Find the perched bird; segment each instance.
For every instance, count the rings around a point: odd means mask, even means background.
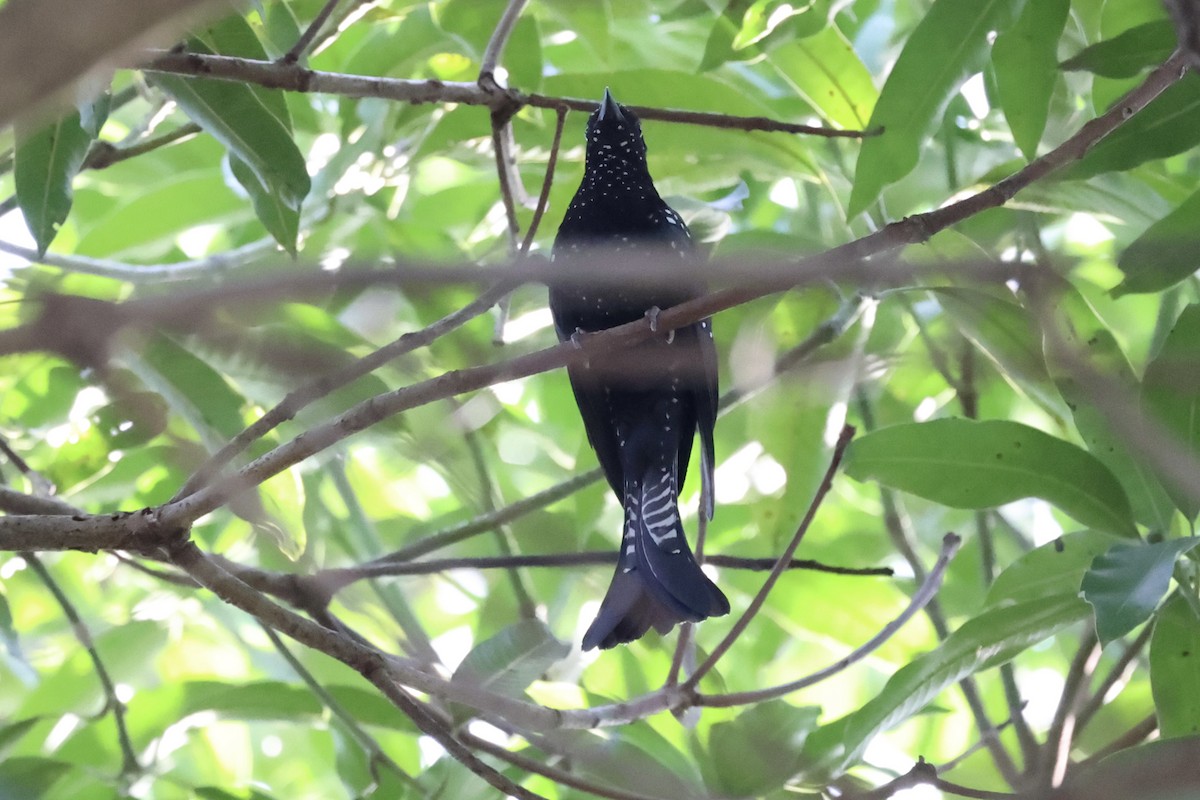
[[[583,649],[608,648],[640,638],[651,626],[664,635],[676,624],[729,613],[728,599],[702,571],[687,544],[676,501],[683,484],[695,433],[700,432],[702,479],[708,519],[712,516],[713,433],[717,407],[717,362],[710,320],[706,320],[569,368],[569,377],[588,437],[613,491],[622,501],[625,516],[622,545],[615,574],[596,618],[584,636]],[[606,92],[600,106],[588,119],[585,173],[556,236],[551,260],[568,268],[594,268],[608,256],[684,258],[692,251],[692,238],[681,217],[660,198],[647,168],[645,143],[638,118]],[[670,290],[596,284],[577,279],[550,289],[550,306],[559,340],[624,324],[683,301],[691,295],[679,282]]]

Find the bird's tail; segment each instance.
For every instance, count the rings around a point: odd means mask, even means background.
[[[625,523],[620,555],[613,579],[596,618],[584,636],[583,649],[605,648],[638,639],[652,627],[663,635],[679,622],[694,622],[728,613],[730,606],[725,596],[704,573],[695,559],[686,541],[677,506],[676,480],[673,468],[656,467],[648,470],[636,480],[626,476],[624,491]]]

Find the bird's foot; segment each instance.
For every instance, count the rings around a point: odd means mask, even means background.
[[[653,306],[645,312],[645,316],[649,322],[651,333],[658,333],[658,320],[663,310],[657,306]]]
[[[584,346],[583,343],[583,337],[589,333],[581,328],[576,328],[569,338],[569,340],[575,349],[582,350]]]

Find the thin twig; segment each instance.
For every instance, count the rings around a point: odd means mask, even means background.
[[[777,698],[822,681],[854,664],[876,650],[902,627],[936,595],[940,587],[946,569],[961,545],[962,539],[953,533],[947,533],[943,539],[942,550],[935,565],[913,596],[905,610],[868,641],[838,661],[805,677],[789,683],[757,690],[717,695],[701,695],[697,704],[714,707],[723,707],[750,704]]]
[[[832,487],[833,479],[855,431],[853,427],[846,425],[842,430],[835,445],[825,474],[805,514],[791,540],[780,556],[777,563],[746,609],[723,639],[689,677],[683,686],[692,690],[706,674],[711,671],[744,631],[765,602],[768,595],[785,570],[812,522],[825,497]]]
[[[595,100],[522,93],[513,89],[483,89],[478,82],[397,79],[310,70],[295,64],[187,52],[159,51],[150,53],[148,61],[130,66],[145,70],[249,83],[288,91],[324,93],[349,97],[373,97],[411,103],[456,103],[489,107],[494,110],[508,109],[510,114],[523,106],[552,109],[562,106],[591,114],[599,105]],[[837,129],[783,122],[760,116],[745,116],[634,106],[629,106],[641,120],[655,120],[726,129],[778,132],[838,138],[859,138],[879,133]]]
[[[545,175],[533,218],[522,242],[519,252],[522,256],[527,255],[531,247],[543,216],[547,208],[561,145],[567,110],[563,108],[556,108],[556,125],[546,169]]]
[[[293,417],[306,406],[403,355],[425,346],[469,321],[491,307],[507,290],[507,286],[496,284],[473,301],[421,330],[405,334],[391,343],[330,374],[321,377],[289,393],[275,406],[209,458],[188,480],[173,499],[177,501],[194,493],[204,486],[237,455],[274,428]]]
[[[310,46],[321,28],[328,19],[341,0],[328,0],[289,51],[280,59],[285,63],[293,64],[297,62]]]
[[[598,797],[610,798],[610,800],[665,800],[658,797],[627,792],[602,785],[585,779],[514,752],[473,734],[464,731],[458,735],[464,743],[529,772],[549,778],[558,784],[571,787]]]
[[[1093,691],[1090,698],[1083,706],[1076,716],[1076,730],[1081,732],[1105,703],[1109,701],[1108,696],[1112,689],[1123,681],[1127,680],[1134,661],[1149,641],[1154,625],[1147,624],[1127,646],[1102,681]]]
[[[381,763],[388,767],[402,782],[419,789],[419,783],[386,753],[375,739],[364,730],[359,720],[345,709],[342,705],[290,650],[273,628],[264,624],[260,623],[261,628],[277,651],[301,680],[333,716],[337,718],[368,755],[374,772],[375,763]]]
[[[99,170],[107,168],[115,164],[153,151],[199,133],[201,129],[197,123],[188,122],[167,133],[144,139],[133,145],[118,147],[103,141],[94,142],[83,163],[81,168]]]
[[[126,707],[117,694],[115,683],[98,651],[88,628],[79,615],[73,604],[40,559],[34,553],[26,551],[21,554],[56,600],[69,622],[76,638],[86,651],[102,687],[106,700],[106,710],[112,712],[118,742],[122,756],[121,775],[126,776],[134,775],[142,771],[126,722]]]
[[[489,39],[482,57],[479,78],[480,85],[486,88],[489,83],[495,87],[495,73],[499,60],[523,9],[528,0],[509,0]]]
[[[1066,675],[1061,696],[1046,736],[1046,742],[1042,750],[1042,759],[1034,776],[1035,786],[1043,790],[1058,788],[1064,780],[1070,761],[1070,751],[1075,728],[1075,715],[1081,698],[1101,653],[1094,631],[1089,629],[1082,636],[1079,646]]]

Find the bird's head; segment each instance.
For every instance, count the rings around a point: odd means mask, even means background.
[[[589,170],[618,167],[624,165],[646,169],[646,146],[642,133],[640,122],[632,111],[615,101],[607,88],[598,108],[589,118],[587,128],[586,166]]]

